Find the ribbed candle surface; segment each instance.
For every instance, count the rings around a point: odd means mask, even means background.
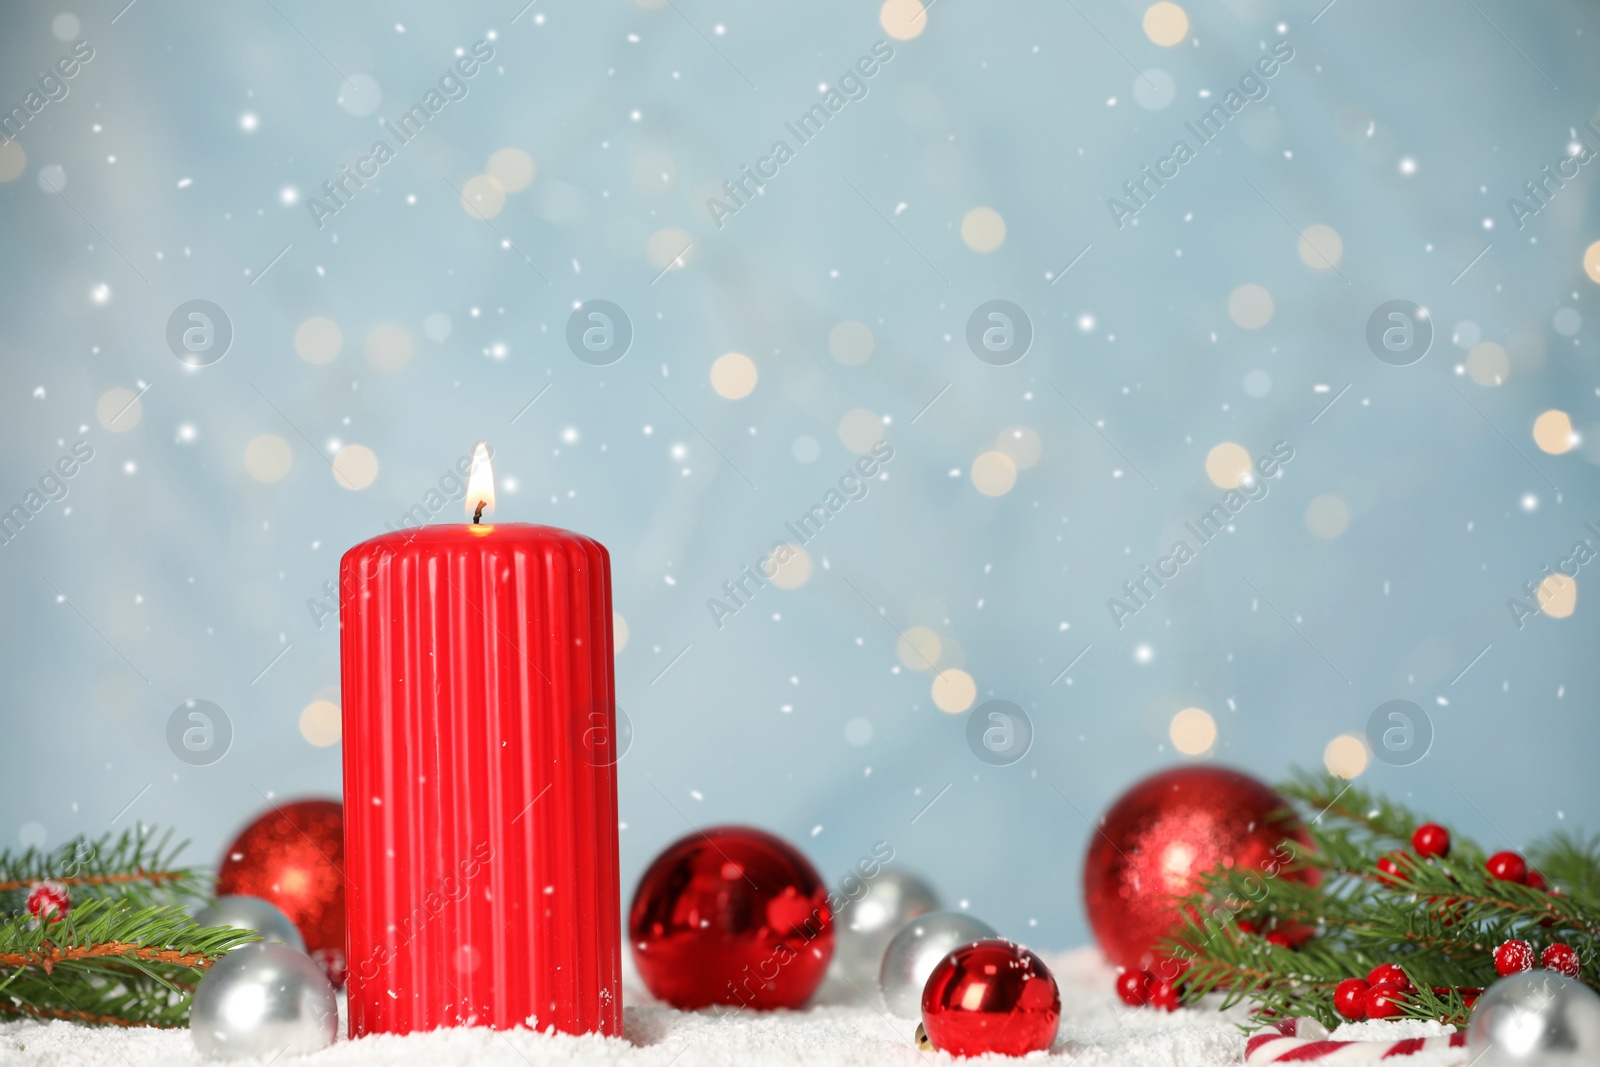
[[[423,527],[379,536],[348,551],[340,567],[349,1034],[398,1033],[461,1025],[554,1027],[563,1032],[621,1034],[620,917],[609,559],[603,545],[567,531],[522,523]]]

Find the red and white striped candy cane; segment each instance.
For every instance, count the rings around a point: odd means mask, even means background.
[[[1466,1035],[1463,1030],[1447,1036],[1386,1041],[1338,1041],[1329,1039],[1329,1031],[1313,1018],[1296,1018],[1275,1024],[1271,1029],[1252,1036],[1247,1042],[1245,1062],[1249,1066],[1287,1062],[1327,1064],[1368,1062],[1410,1055],[1418,1052],[1448,1049],[1460,1049],[1459,1063],[1466,1064]]]

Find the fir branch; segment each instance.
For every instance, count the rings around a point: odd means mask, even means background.
[[[1454,834],[1448,858],[1421,859],[1410,848],[1411,833],[1425,820],[1412,811],[1338,778],[1301,773],[1280,789],[1296,805],[1291,813],[1303,820],[1309,846],[1294,843],[1294,860],[1270,871],[1219,869],[1203,877],[1199,890],[1184,900],[1184,923],[1162,945],[1173,959],[1188,962],[1177,982],[1186,1001],[1220,993],[1225,1007],[1248,999],[1255,1008],[1256,1026],[1273,1017],[1308,1014],[1331,1026],[1339,1022],[1331,995],[1341,979],[1365,976],[1377,963],[1398,963],[1416,988],[1401,1004],[1403,1015],[1463,1024],[1470,1013],[1467,1000],[1495,981],[1492,949],[1514,937],[1538,946],[1560,941],[1575,949],[1582,961],[1581,980],[1600,988],[1600,839],[1558,833],[1529,851],[1530,860],[1551,882],[1550,892],[1494,878],[1485,868],[1482,848]],[[1286,933],[1299,950],[1267,942],[1267,933]],[[1396,869],[1385,872],[1377,863],[1386,854]]]
[[[131,899],[146,905],[179,904],[202,900],[208,893],[207,882],[196,869],[177,865],[177,858],[188,842],[173,843],[170,829],[158,835],[152,829],[129,830],[117,835],[109,833],[93,840],[83,835],[49,851],[30,847],[18,856],[9,851],[0,853],[0,913],[21,912],[28,892],[41,881],[55,881],[67,886],[74,903],[95,899]]]
[[[1586,838],[1570,831],[1559,831],[1537,842],[1529,851],[1529,860],[1564,896],[1577,900],[1600,910],[1600,835]]]
[[[28,917],[15,917],[0,923],[0,1015],[58,1018],[95,1024],[185,1026],[190,994],[204,971],[229,950],[260,938],[255,932],[229,927],[198,927],[180,908],[165,906],[146,907],[129,900],[91,900],[76,906],[60,921],[41,924]]]

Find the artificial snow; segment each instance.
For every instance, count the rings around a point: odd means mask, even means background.
[[[917,1021],[892,1017],[877,1006],[876,990],[861,990],[832,975],[808,1010],[764,1013],[742,1012],[722,1020],[709,1011],[687,1013],[653,1002],[632,976],[625,984],[625,1035],[618,1039],[468,1028],[344,1041],[309,1057],[280,1056],[276,1064],[314,1064],[318,1067],[525,1067],[552,1064],[598,1067],[857,1067],[968,1062],[976,1064],[1024,1063],[1032,1067],[1231,1067],[1242,1063],[1246,1037],[1236,1024],[1245,1017],[1244,1009],[1160,1011],[1125,1007],[1114,995],[1113,972],[1094,948],[1045,957],[1061,987],[1063,1010],[1060,1033],[1051,1051],[1014,1061],[991,1057],[959,1062],[943,1054],[919,1052],[912,1040]],[[0,1024],[0,1063],[73,1067],[163,1067],[204,1064],[185,1030],[92,1028],[61,1022]],[[1388,1040],[1446,1032],[1436,1024],[1368,1022],[1339,1028],[1336,1038]],[[1458,1067],[1461,1053],[1438,1052],[1388,1062],[1409,1067]],[[267,1059],[237,1062],[262,1065]]]

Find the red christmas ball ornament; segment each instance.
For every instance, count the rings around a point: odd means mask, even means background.
[[[1532,969],[1534,962],[1534,954],[1531,946],[1526,940],[1512,939],[1504,942],[1493,951],[1494,964],[1498,975],[1505,977]]]
[[[1575,979],[1579,977],[1580,969],[1580,962],[1577,952],[1565,944],[1556,943],[1548,946],[1541,954],[1540,963],[1543,968],[1557,972],[1568,978]]]
[[[974,1056],[989,1053],[1016,1056],[1050,1048],[1059,1028],[1061,1001],[1056,981],[1041,959],[1023,946],[1001,939],[984,939],[954,950],[937,965],[925,985],[922,1001],[923,1026],[934,1048],[958,1056]]]
[[[1438,824],[1426,823],[1417,827],[1413,833],[1411,840],[1413,848],[1418,855],[1425,858],[1447,856],[1450,850],[1451,840],[1448,830]]]
[[[295,924],[304,939],[308,954],[323,950],[342,959],[345,947],[345,896],[343,852],[342,806],[338,801],[315,799],[277,805],[248,825],[224,852],[217,879],[217,895],[252,895],[276,905]]]
[[[1411,992],[1414,988],[1402,969],[1394,963],[1384,963],[1373,968],[1365,978],[1369,986],[1390,985],[1402,993]]]
[[[39,923],[53,923],[65,918],[71,909],[71,901],[68,887],[63,883],[51,880],[36,883],[31,889],[26,899],[26,910]]]
[[[1519,883],[1526,883],[1528,875],[1528,868],[1523,856],[1513,851],[1502,851],[1490,856],[1485,865],[1487,871],[1493,878]]]
[[[1391,985],[1381,984],[1371,987],[1367,992],[1364,1004],[1367,1016],[1372,1019],[1386,1020],[1399,1016],[1402,1010],[1403,994],[1399,989]]]
[[[1531,869],[1527,871],[1526,884],[1531,888],[1543,891],[1548,889],[1548,880],[1537,870]]]
[[[643,874],[629,911],[629,937],[640,976],[654,997],[689,1011],[713,1004],[743,1005],[758,1010],[801,1007],[822,982],[834,947],[833,914],[841,900],[829,893],[815,868],[797,849],[771,834],[745,827],[725,826],[686,836],[663,851]]]
[[[1283,866],[1294,858],[1294,851],[1283,844],[1286,838],[1307,840],[1297,822],[1283,814],[1287,802],[1267,786],[1239,772],[1211,766],[1187,766],[1158,773],[1134,785],[1113,804],[1090,839],[1084,870],[1085,903],[1092,931],[1111,963],[1127,968],[1148,969],[1155,965],[1159,939],[1172,933],[1182,918],[1176,899],[1196,890],[1201,876],[1219,866],[1256,873],[1262,880],[1282,876]]]
[[[1355,1021],[1366,1018],[1365,1000],[1370,987],[1367,982],[1359,978],[1348,978],[1338,983],[1334,995],[1334,1005],[1337,1012],[1346,1019]]]
[[[1144,1006],[1150,1002],[1152,977],[1148,971],[1140,970],[1123,970],[1116,978],[1116,990],[1119,997],[1126,1004],[1136,1007]]]

